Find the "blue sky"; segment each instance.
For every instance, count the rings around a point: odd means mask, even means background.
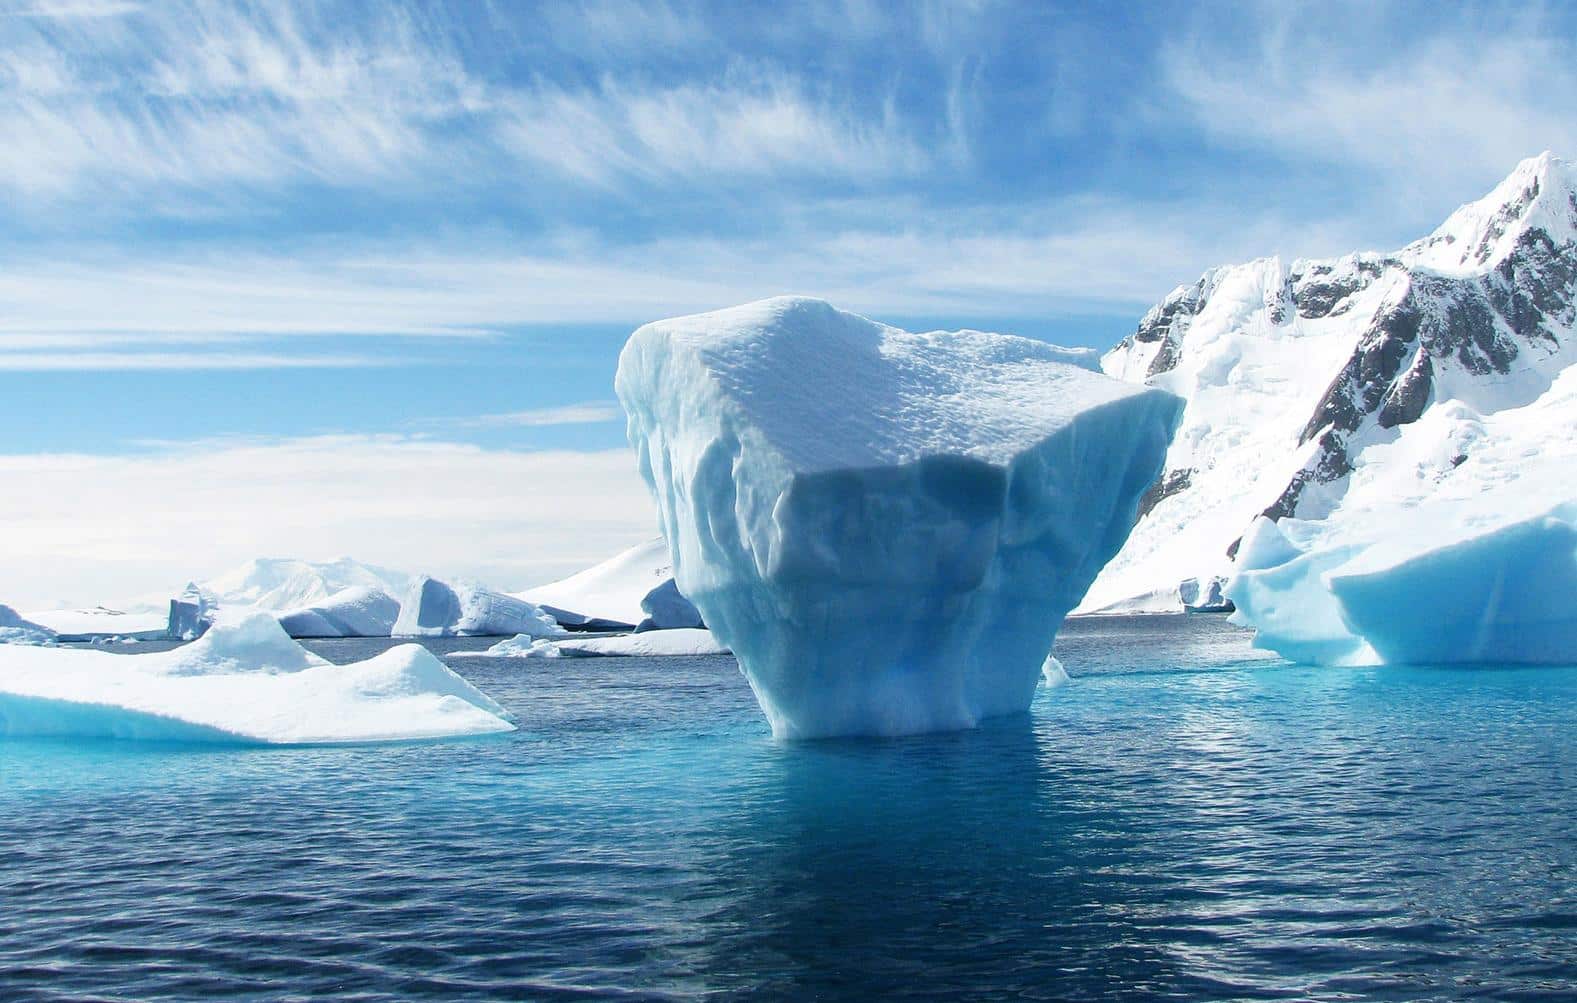
[[[49,475],[0,512],[17,531],[0,544],[0,601],[78,601],[200,575],[258,553],[353,556],[519,585],[555,575],[647,534],[650,508],[627,472],[609,384],[621,339],[639,322],[785,292],[807,293],[907,327],[974,326],[1106,348],[1129,330],[1151,302],[1215,264],[1267,255],[1315,256],[1397,246],[1423,234],[1535,152],[1577,150],[1577,19],[1570,6],[1273,4],[746,3],[141,3],[134,0],[0,0],[0,208],[8,238],[0,249],[0,476]],[[279,510],[359,512],[393,496],[423,500],[394,521],[282,518]],[[201,464],[242,456],[271,485],[266,506]],[[536,512],[535,534],[496,541],[509,509],[487,524],[472,516],[504,497]],[[444,451],[448,482],[411,475],[402,458]],[[596,461],[598,486],[520,470],[569,470]],[[110,480],[165,476],[122,505]],[[624,501],[589,516],[580,492]],[[229,521],[190,539],[217,507]]]

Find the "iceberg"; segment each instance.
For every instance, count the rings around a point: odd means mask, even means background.
[[[110,608],[102,605],[83,609],[58,609],[26,612],[25,618],[67,639],[89,639],[99,637],[133,637],[141,639],[159,639],[167,636],[168,603],[161,596],[157,603],[129,605],[123,608]]]
[[[651,615],[645,607],[646,599],[673,579],[672,561],[666,541],[657,538],[638,545],[567,578],[520,592],[516,596],[538,605],[553,614],[562,625],[580,630],[608,630],[621,631],[633,629]]]
[[[189,583],[180,595],[170,600],[166,633],[169,638],[189,641],[200,637],[212,624],[218,609],[215,599],[194,583]]]
[[[392,630],[393,636],[483,636],[527,634],[534,637],[559,637],[567,633],[554,618],[539,607],[520,598],[492,591],[470,583],[448,583],[427,576],[420,576],[414,579],[402,603]]]
[[[729,649],[720,643],[708,629],[675,628],[636,634],[552,640],[524,635],[504,640],[482,652],[456,652],[450,657],[533,658],[586,657],[618,657],[629,656],[650,657],[724,655],[730,654]]]
[[[24,618],[9,606],[0,603],[0,644],[39,645],[53,645],[57,637],[55,631]]]
[[[333,666],[294,643],[268,613],[223,614],[201,639],[172,651],[129,656],[82,649],[18,649],[0,654],[0,736],[57,736],[266,743],[338,743],[440,738],[513,731],[507,712],[417,644],[400,645],[367,661]]]
[[[1239,607],[1239,622],[1257,628],[1255,644],[1295,661],[1317,664],[1577,663],[1577,503],[1563,503],[1543,512],[1478,529],[1468,520],[1437,513],[1437,518],[1390,525],[1391,533],[1363,542],[1338,543],[1310,540],[1302,548],[1263,517],[1250,531],[1254,546],[1227,590]]]
[[[913,334],[838,310],[819,300],[787,297],[646,325],[632,335],[621,354],[615,383],[642,475],[652,489],[680,591],[693,602],[716,637],[735,653],[776,736],[890,735],[971,727],[983,719],[1027,710],[1060,622],[1127,537],[1141,496],[1159,473],[1182,403],[1165,391],[1120,382],[1090,370],[1082,357],[1027,339],[968,331]]]
[[[695,606],[679,592],[676,582],[670,578],[647,594],[641,601],[641,607],[646,615],[636,627],[636,632],[679,629],[698,629],[704,627],[704,621]]]
[[[379,637],[390,636],[401,611],[401,602],[382,590],[364,587],[352,587],[340,591],[318,603],[278,614],[278,620],[288,635],[295,638],[314,637]]]
[[[1239,546],[1236,572],[1223,592],[1238,607],[1234,622],[1256,628],[1256,644],[1294,661],[1316,664],[1577,663],[1577,487],[1570,472],[1577,468],[1577,367],[1572,367],[1531,405],[1485,415],[1460,402],[1446,402],[1403,430],[1394,442],[1371,448],[1369,458],[1354,470],[1346,504],[1321,520],[1258,518]]]

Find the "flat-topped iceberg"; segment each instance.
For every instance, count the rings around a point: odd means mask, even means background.
[[[1122,383],[1089,370],[1084,356],[1031,340],[969,331],[915,335],[803,298],[778,298],[727,310],[646,325],[634,333],[621,354],[616,383],[642,473],[654,492],[679,589],[738,658],[776,735],[787,737],[908,733],[959,728],[1028,708],[1061,620],[1128,535],[1142,494],[1158,475],[1182,402],[1163,391]]]
[[[312,654],[289,638],[271,615],[255,612],[219,618],[200,640],[168,652],[132,656],[63,648],[9,649],[0,654],[0,736],[61,736],[278,743],[366,742],[463,736],[514,730],[503,708],[457,675],[418,644],[401,645],[365,661],[335,666]]]
[[[514,596],[492,591],[470,583],[450,583],[422,576],[413,579],[403,601],[392,631],[394,636],[498,636],[526,634],[536,637],[562,637],[566,632],[553,617],[534,604]]]

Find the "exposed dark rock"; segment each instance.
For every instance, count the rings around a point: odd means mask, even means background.
[[[1414,363],[1393,386],[1385,398],[1377,418],[1379,425],[1385,429],[1417,421],[1433,398],[1433,365],[1428,354],[1421,351],[1416,354]]]
[[[1158,504],[1168,498],[1185,490],[1191,485],[1192,469],[1179,469],[1165,472],[1140,498],[1136,520],[1142,519]]]

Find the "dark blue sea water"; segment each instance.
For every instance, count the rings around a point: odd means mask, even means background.
[[[331,748],[222,748],[106,742],[0,742],[0,999],[549,999],[561,997],[1184,999],[1574,999],[1577,975],[1577,669],[1306,669],[1259,656],[1218,617],[1083,620],[1069,625],[1057,648],[1073,681],[1038,697],[1031,716],[967,733],[900,740],[776,744],[730,658],[452,663],[520,717],[519,734],[458,742]],[[374,642],[315,644],[338,661],[365,656]]]

